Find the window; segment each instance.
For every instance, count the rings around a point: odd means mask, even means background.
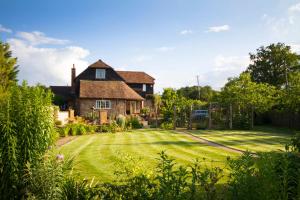
[[[146,84],[143,84],[142,88],[142,92],[143,90],[145,93],[146,89]]]
[[[109,100],[96,100],[96,103],[95,108],[98,109],[111,109],[111,101]]]
[[[105,79],[106,72],[105,69],[96,69],[96,79]]]

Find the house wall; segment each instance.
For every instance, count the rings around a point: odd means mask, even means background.
[[[114,118],[119,114],[125,115],[126,113],[126,105],[125,100],[111,100],[111,109],[105,109],[108,113],[108,117]],[[92,110],[91,108],[95,107],[96,100],[100,100],[98,99],[78,99],[78,101],[77,114],[81,116],[86,116],[87,114],[92,112]]]
[[[134,90],[141,96],[144,98],[148,95],[153,95],[154,91],[153,88],[153,84],[146,84],[146,91],[142,91],[143,85],[144,84],[132,83],[127,83],[127,85],[128,85]]]

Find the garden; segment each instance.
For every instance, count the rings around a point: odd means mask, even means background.
[[[242,73],[239,77],[230,79],[220,92],[207,89],[207,95],[197,99],[189,98],[189,93],[185,90],[165,89],[162,95],[154,95],[155,113],[152,128],[143,128],[136,117],[119,116],[106,125],[96,126],[81,118],[63,126],[54,119],[53,93],[43,85],[29,86],[25,81],[19,86],[17,82],[17,59],[12,57],[8,44],[0,42],[0,48],[0,128],[0,199],[267,199],[300,199],[300,133],[293,129],[280,129],[255,126],[254,116],[269,110],[283,110],[297,113],[299,108],[299,72],[295,66],[288,75],[288,83],[284,78],[272,83],[273,79],[267,80],[269,83],[258,81],[251,74],[260,63],[261,58],[251,55],[255,65],[249,66],[248,72]],[[192,130],[191,108],[207,108],[210,112],[209,125],[218,122],[214,130],[201,126]],[[268,49],[288,54],[286,62],[293,64],[300,59],[289,51],[289,47],[282,44],[271,44]],[[218,100],[220,108],[212,108],[212,102]],[[262,46],[259,55],[265,50]],[[66,141],[57,145],[62,140]]]

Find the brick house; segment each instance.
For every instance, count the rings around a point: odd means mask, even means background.
[[[85,116],[93,111],[102,110],[107,112],[108,117],[113,118],[119,114],[128,115],[135,114],[139,114],[141,109],[145,106],[153,107],[153,101],[151,97],[153,96],[154,78],[144,72],[126,71],[116,71],[110,66],[100,60],[90,65],[81,73],[77,77],[75,66],[71,69],[71,86],[50,86],[51,90],[60,101],[55,103],[60,105],[61,109],[73,108],[75,110],[75,114],[81,116]]]

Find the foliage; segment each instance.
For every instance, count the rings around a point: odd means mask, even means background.
[[[176,125],[183,127],[187,125],[189,121],[191,112],[191,108],[194,109],[195,107],[199,107],[205,105],[206,103],[199,100],[188,99],[178,94],[175,89],[169,88],[165,88],[163,94],[161,98],[162,102],[161,111],[163,115],[164,122],[169,123],[173,123],[174,121],[174,112],[176,115]]]
[[[291,52],[291,47],[286,45],[282,43],[278,43],[276,44],[272,44],[265,47],[263,46],[258,49],[255,55],[250,53],[250,58],[253,64],[250,64],[247,70],[250,73],[252,80],[258,83],[267,83],[276,87],[280,88],[284,85],[288,85],[287,77],[286,75],[291,72],[295,71],[299,71],[299,65],[300,57],[295,53]]]
[[[167,89],[164,89],[161,99],[162,100],[162,104],[161,111],[163,115],[164,119],[164,121],[172,122],[173,118],[174,107],[177,105],[178,96],[175,90],[176,89],[169,88],[165,88]]]
[[[295,134],[292,138],[289,144],[287,144],[286,148],[287,150],[291,149],[291,150],[296,152],[300,152],[300,132],[299,132]]]
[[[141,114],[146,116],[150,114],[150,108],[149,107],[145,107],[141,109]]]
[[[13,58],[12,56],[12,52],[9,49],[9,45],[8,43],[4,43],[0,41],[0,95],[1,95],[11,86],[16,84],[17,80],[18,67],[16,66],[17,60],[17,58]]]
[[[172,130],[173,128],[173,123],[168,122],[164,122],[161,124],[161,128],[167,130]]]
[[[206,102],[211,102],[214,97],[217,93],[218,92],[214,90],[210,87],[212,86],[202,86],[204,87],[198,86],[193,86],[189,87],[183,87],[177,90],[178,95],[184,97],[188,99],[199,100]],[[200,96],[199,98],[199,94],[200,92]]]
[[[29,163],[33,165],[40,159],[53,141],[55,136],[53,112],[51,104],[52,94],[48,91],[38,86],[36,87],[30,87],[24,82],[21,87],[13,86],[9,89],[9,97],[0,101],[0,144],[0,196],[6,199],[13,198],[20,194],[20,192],[24,186],[22,180],[26,166]]]
[[[284,90],[281,91],[281,102],[286,110],[294,112],[300,112],[300,72],[293,72],[295,73],[290,73],[288,76],[289,80],[288,87]]]
[[[73,163],[73,159],[69,159],[59,160],[51,153],[47,153],[37,164],[33,166],[27,163],[25,177],[24,175],[26,186],[27,184],[26,191],[26,195],[30,199],[62,199],[65,195],[62,189],[65,184],[65,180],[67,176],[67,172],[72,169]]]
[[[134,116],[130,116],[127,120],[127,127],[129,127],[133,129],[139,129],[143,127],[144,126],[140,123],[138,118]]]
[[[94,125],[87,124],[83,122],[78,122],[76,123],[70,123],[64,126],[63,128],[59,129],[60,136],[64,137],[65,136],[71,135],[73,136],[80,135],[84,135],[90,133],[95,133],[98,126]]]
[[[261,153],[256,156],[246,153],[238,159],[229,161],[230,177],[229,184],[229,199],[269,199],[295,199],[299,198],[300,172],[300,158],[296,153],[290,152],[281,153],[271,152],[269,153]]]
[[[226,105],[233,105],[236,109],[234,116],[234,124],[236,128],[246,128],[250,124],[249,120],[250,120],[249,114],[252,109],[256,112],[261,113],[266,111],[270,109],[276,102],[278,96],[275,87],[265,83],[258,83],[251,81],[250,73],[243,73],[237,78],[229,79],[228,83],[223,87],[219,97],[221,102]]]
[[[126,128],[126,117],[120,114],[119,116],[118,114],[116,121],[121,130],[125,130]]]
[[[158,94],[154,94],[153,97],[154,106],[155,116],[155,128],[159,127],[158,126],[158,116],[160,111],[161,105],[161,96]]]

